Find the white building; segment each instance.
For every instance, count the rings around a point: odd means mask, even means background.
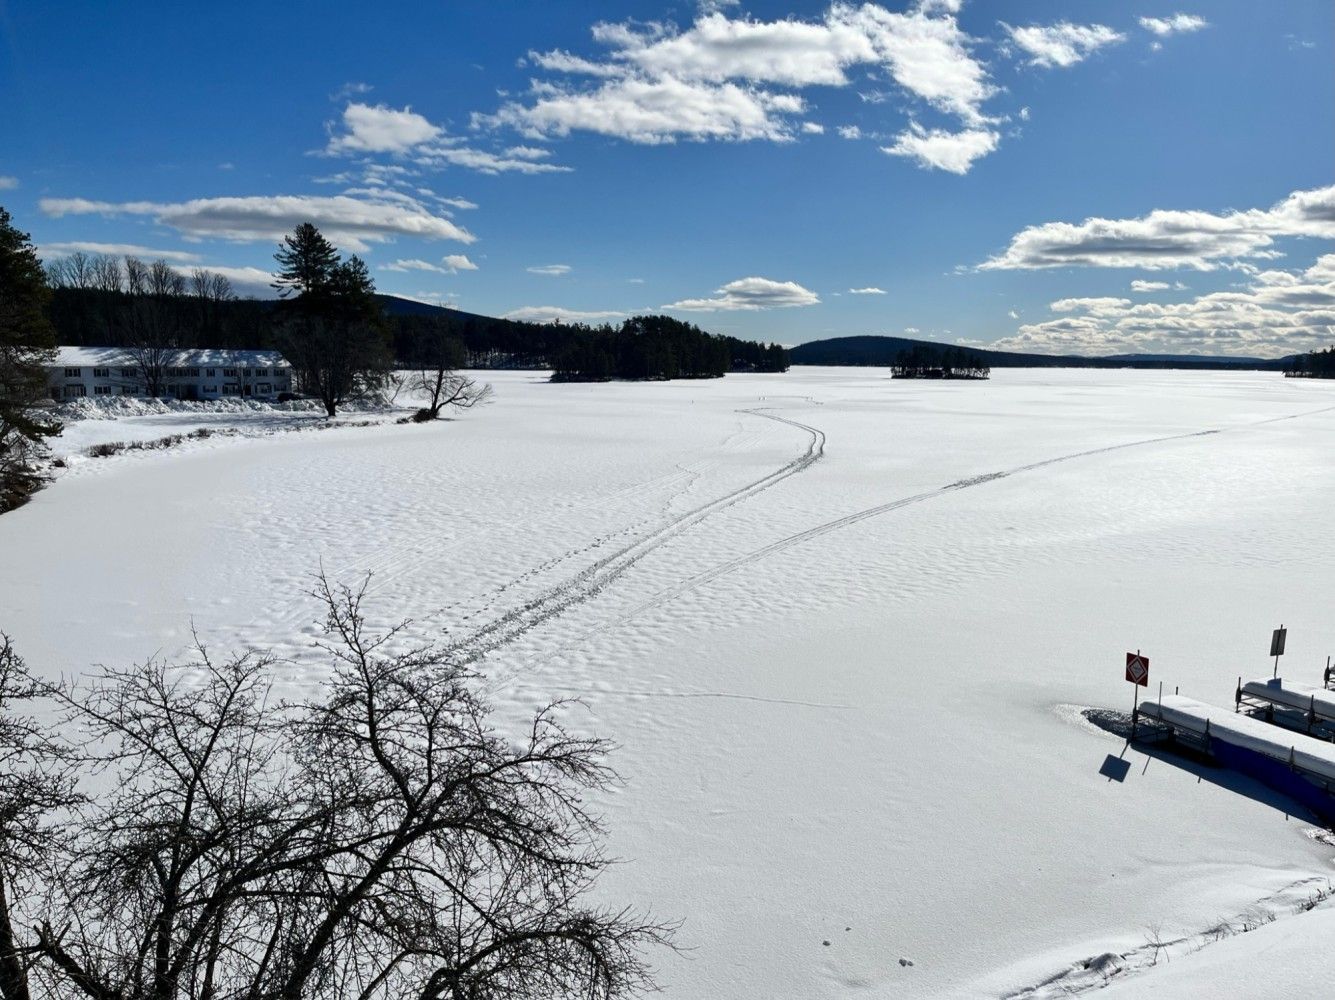
[[[267,399],[293,390],[292,369],[279,352],[271,351],[200,349],[172,351],[154,360],[160,370],[162,384],[158,395],[176,399],[205,400],[236,396]],[[148,396],[150,378],[133,353],[125,348],[83,347],[59,347],[56,361],[47,369],[51,398],[61,401],[84,397]]]

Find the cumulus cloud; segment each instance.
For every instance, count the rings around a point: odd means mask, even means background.
[[[795,282],[789,281],[782,282],[760,277],[747,277],[729,283],[716,290],[715,297],[686,299],[666,305],[661,308],[685,311],[756,311],[776,308],[803,307],[819,304],[820,300],[817,294]]]
[[[1136,352],[1279,356],[1324,346],[1335,339],[1335,254],[1326,254],[1304,270],[1260,272],[1239,289],[1205,294],[1177,303],[1134,302],[1125,298],[1103,297],[1058,300],[1050,307],[1061,316],[1047,321],[1021,326],[1014,335],[997,342],[998,349],[1077,354]]]
[[[837,132],[842,138],[850,140],[856,140],[861,138],[863,133],[859,126],[855,125],[845,125],[837,127]]]
[[[1123,219],[1091,218],[1077,224],[1057,222],[1028,227],[1015,236],[1005,251],[980,265],[983,270],[1032,269],[1077,266],[1159,269],[1188,268],[1206,272],[1245,258],[1272,259],[1281,255],[1273,243],[1278,237],[1312,237],[1335,240],[1335,186],[1295,192],[1271,208],[1217,213],[1202,211],[1156,210],[1141,218]]]
[[[417,271],[433,272],[443,274],[456,274],[461,271],[468,271],[477,270],[478,266],[465,255],[449,255],[442,258],[439,264],[415,258],[405,259],[399,259],[381,266],[380,270],[400,272]]]
[[[888,293],[877,287],[869,287],[860,288],[851,288],[848,290],[850,294],[861,295],[884,295]]]
[[[1157,36],[1162,37],[1178,33],[1186,33],[1198,31],[1208,26],[1208,22],[1201,16],[1178,13],[1166,18],[1144,17],[1139,17],[1139,24],[1146,30]]]
[[[1101,48],[1124,41],[1126,36],[1102,24],[1079,25],[1063,21],[1052,25],[1015,27],[1003,22],[1003,26],[1016,46],[1029,55],[1029,63],[1036,66],[1065,68],[1077,64]]]
[[[617,137],[641,144],[671,143],[682,137],[691,140],[789,140],[793,132],[787,116],[801,113],[806,105],[800,97],[738,86],[732,83],[712,84],[668,78],[651,80],[635,77],[607,81],[592,90],[559,85],[543,86],[533,104],[512,103],[477,121],[495,125],[508,125],[533,138],[569,135],[573,131],[584,131]]]
[[[0,190],[10,190],[15,189],[19,186],[19,182],[17,178],[13,176],[4,175],[0,175]]]
[[[596,323],[602,321],[627,317],[630,312],[623,310],[580,310],[557,306],[526,306],[505,313],[502,318],[537,323]]]
[[[196,264],[202,259],[199,254],[178,250],[168,250],[153,248],[137,244],[82,241],[45,243],[38,248],[39,254],[43,259],[64,257],[79,252],[90,254],[118,256],[130,256],[152,260],[160,259],[174,264]]]
[[[360,153],[374,153],[378,152],[401,153],[438,137],[442,130],[408,107],[398,110],[382,105],[370,105],[352,102],[345,107],[342,117],[344,132],[331,137],[326,150],[331,153],[351,152]]]
[[[332,156],[386,154],[407,160],[421,167],[436,169],[446,166],[458,166],[490,174],[509,173],[534,174],[567,172],[570,168],[544,161],[550,152],[539,147],[517,146],[500,153],[470,147],[457,137],[448,136],[443,129],[408,107],[397,109],[386,106],[351,102],[345,107],[341,121],[341,130],[332,134],[324,152]],[[382,174],[394,169],[407,174],[408,168],[401,164],[370,164],[366,170],[379,170]]]
[[[531,266],[525,269],[530,273],[555,277],[563,276],[571,272],[572,268],[570,265],[562,264],[551,264],[547,265]]]
[[[1180,281],[1170,283],[1165,281],[1154,281],[1139,279],[1131,280],[1130,286],[1132,291],[1144,293],[1149,292],[1169,290],[1184,290],[1188,287]]]
[[[530,137],[566,136],[573,131],[588,131],[646,144],[679,140],[788,141],[801,132],[824,127],[802,119],[809,107],[799,92],[810,87],[849,87],[853,69],[879,69],[908,95],[975,127],[987,120],[981,105],[996,92],[983,65],[971,53],[972,41],[956,22],[957,4],[923,0],[900,13],[875,4],[835,3],[818,19],[790,17],[770,21],[730,16],[715,5],[704,11],[686,31],[665,24],[599,23],[592,28],[593,39],[610,50],[604,59],[591,59],[560,50],[529,54],[529,63],[567,79],[535,81],[527,99],[507,102],[495,114],[474,116],[477,127],[511,127]]]
[[[925,169],[938,169],[961,175],[969,171],[976,160],[995,150],[1000,138],[999,133],[988,129],[971,129],[959,132],[936,129],[929,130],[912,121],[909,129],[897,135],[893,145],[881,147],[882,151],[893,156],[909,158]]]
[[[152,216],[158,224],[168,226],[193,239],[222,239],[240,242],[276,242],[302,222],[313,222],[330,240],[346,249],[361,252],[374,243],[384,243],[400,237],[473,243],[476,237],[452,221],[435,213],[420,201],[343,195],[328,197],[298,195],[203,198],[177,203],[95,201],[81,198],[46,198],[38,202],[42,211],[52,217],[83,214]]]

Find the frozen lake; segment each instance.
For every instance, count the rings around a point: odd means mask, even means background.
[[[892,382],[878,369],[796,369],[787,374],[652,384],[548,385],[535,373],[487,373],[497,400],[453,422],[209,440],[180,450],[82,462],[25,508],[0,518],[0,623],[37,671],[52,675],[179,650],[193,623],[215,647],[251,642],[290,656],[289,684],[319,684],[322,670],[308,649],[315,606],[303,596],[316,569],[351,584],[370,571],[373,609],[473,658],[503,714],[577,695],[576,723],[615,740],[625,787],[601,802],[621,864],[602,883],[607,896],[682,922],[683,955],[660,955],[661,983],[673,997],[1001,996],[1025,989],[1092,955],[1144,948],[1149,926],[1168,936],[1194,934],[1331,871],[1333,850],[1260,788],[1129,751],[1124,782],[1099,774],[1123,742],[1082,722],[1079,706],[1131,707],[1122,654],[1138,647],[1151,657],[1153,685],[1226,705],[1238,675],[1267,675],[1269,630],[1288,625],[1287,675],[1314,684],[1334,643],[1335,538],[1325,529],[1335,491],[1335,386],[1266,374],[1002,369],[987,384]],[[204,423],[176,415],[135,418],[119,437],[151,437]]]

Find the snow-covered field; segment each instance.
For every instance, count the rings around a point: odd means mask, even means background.
[[[285,684],[320,684],[308,583],[317,569],[348,583],[372,572],[372,611],[454,646],[477,666],[505,718],[558,696],[583,699],[572,720],[616,741],[624,787],[601,802],[620,864],[602,882],[607,896],[682,922],[683,954],[659,956],[668,997],[1059,996],[1117,969],[1113,996],[1220,996],[1219,984],[1250,980],[1246,996],[1308,996],[1323,967],[1333,911],[1292,912],[1332,874],[1333,848],[1265,789],[1227,774],[1132,750],[1079,715],[1082,706],[1131,707],[1122,654],[1137,647],[1150,655],[1153,685],[1226,704],[1238,675],[1266,675],[1269,629],[1290,627],[1285,673],[1313,684],[1335,644],[1335,540],[1326,527],[1335,486],[1335,386],[1258,373],[998,371],[987,384],[892,382],[879,370],[796,369],[791,374],[656,384],[550,385],[533,373],[488,373],[497,401],[446,423],[231,437],[77,463],[25,508],[0,518],[0,620],[34,668],[51,675],[180,650],[193,624],[214,647],[259,644],[289,656]],[[163,436],[231,418],[174,413],[72,425],[66,454],[99,440]],[[1268,910],[1277,921],[1212,944],[1210,927],[1262,922]],[[1123,782],[1099,774],[1109,754],[1131,762]],[[1187,940],[1152,958],[1148,937]]]

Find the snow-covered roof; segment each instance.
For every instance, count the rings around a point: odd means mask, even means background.
[[[288,364],[280,352],[263,350],[239,350],[207,348],[177,351],[167,364],[172,367],[209,366],[242,367],[276,367]],[[109,367],[134,365],[133,360],[123,347],[60,346],[53,367],[81,367],[88,366]]]

